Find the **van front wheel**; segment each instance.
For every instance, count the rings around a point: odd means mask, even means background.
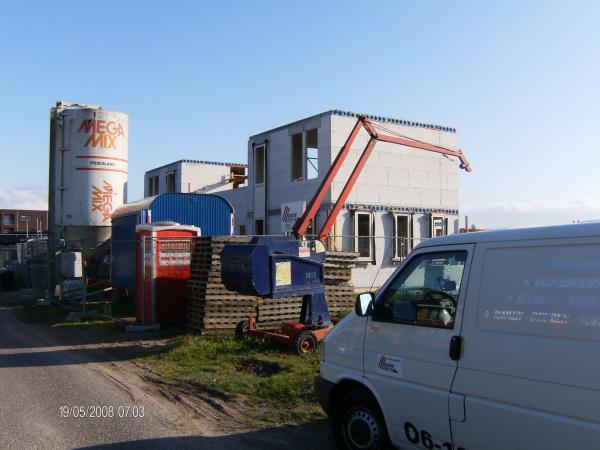
[[[388,448],[388,437],[384,421],[377,403],[369,393],[360,390],[350,392],[342,397],[336,405],[332,418],[333,433],[336,444],[339,449],[356,450],[382,450]]]

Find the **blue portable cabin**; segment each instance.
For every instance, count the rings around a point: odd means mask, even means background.
[[[126,204],[115,210],[112,216],[111,273],[111,286],[126,289],[132,294],[136,288],[136,234],[135,229],[138,224],[155,222],[172,221],[184,225],[192,225],[198,227],[202,236],[232,235],[233,231],[233,208],[227,200],[217,195],[207,194],[177,193],[165,193]]]

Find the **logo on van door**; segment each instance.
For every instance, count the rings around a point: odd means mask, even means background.
[[[386,371],[395,373],[401,375],[402,371],[403,364],[403,360],[399,358],[390,357],[382,354],[378,358],[378,362],[377,367],[378,371]]]

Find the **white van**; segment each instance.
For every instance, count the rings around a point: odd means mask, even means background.
[[[341,449],[384,449],[388,443],[400,448],[458,450],[600,449],[600,222],[564,226],[472,233],[432,239],[418,246],[376,294],[362,294],[357,298],[356,311],[337,325],[322,342],[320,374],[314,383],[320,403],[332,419],[335,439]]]

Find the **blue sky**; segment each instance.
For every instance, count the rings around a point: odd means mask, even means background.
[[[600,219],[600,198],[598,189],[600,102],[600,2],[585,1],[558,2],[546,1],[421,1],[187,2],[183,1],[23,2],[0,1],[0,123],[2,174],[0,181],[0,206],[43,207],[46,201],[49,108],[59,99],[97,104],[129,114],[129,200],[142,197],[144,170],[181,158],[245,161],[248,135],[329,109],[338,108],[457,127],[460,142],[474,169],[471,174],[461,174],[461,214],[469,214],[470,222],[482,227],[520,226]]]

